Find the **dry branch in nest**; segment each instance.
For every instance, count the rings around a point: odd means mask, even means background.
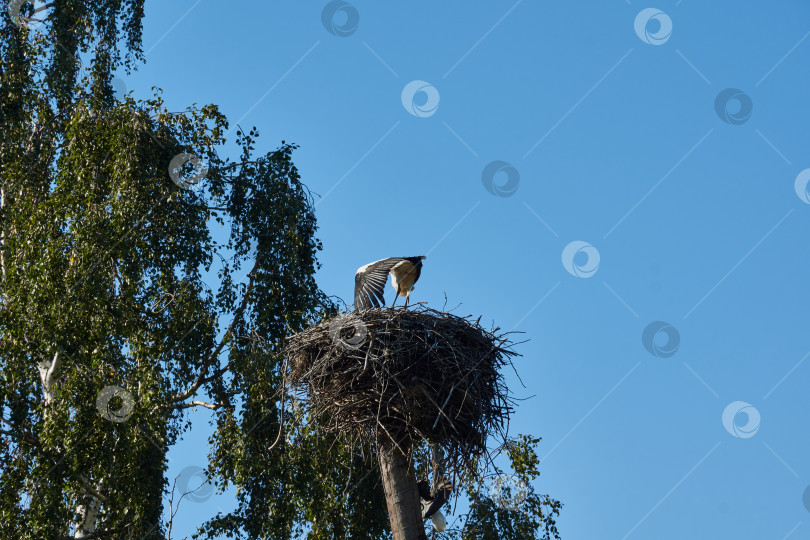
[[[285,351],[290,368],[289,381],[307,391],[310,408],[332,430],[353,433],[374,441],[383,434],[406,450],[423,439],[443,447],[446,465],[457,471],[473,457],[485,453],[487,437],[492,434],[505,438],[512,406],[501,370],[516,355],[506,334],[486,330],[475,320],[417,305],[414,309],[370,309],[348,313],[320,323],[290,337]]]

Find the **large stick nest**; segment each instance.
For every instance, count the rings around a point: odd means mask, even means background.
[[[501,371],[515,354],[505,334],[498,335],[499,329],[487,331],[470,318],[417,306],[410,309],[370,309],[344,314],[322,322],[290,337],[285,351],[290,369],[290,382],[306,391],[311,409],[330,430],[353,433],[374,439],[383,434],[398,444],[427,440],[444,447],[449,463],[456,464],[486,451],[486,439],[491,433],[505,436],[512,405]]]

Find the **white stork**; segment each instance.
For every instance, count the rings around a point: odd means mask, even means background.
[[[405,306],[407,306],[409,295],[421,273],[422,261],[426,256],[416,256],[414,257],[395,257],[384,259],[370,263],[359,268],[356,273],[355,280],[355,309],[363,309],[384,306],[384,289],[389,273],[391,276],[391,282],[396,292],[392,307],[399,296],[406,297]]]

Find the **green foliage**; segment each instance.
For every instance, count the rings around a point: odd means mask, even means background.
[[[442,509],[447,518],[447,530],[442,533],[432,531],[429,537],[434,539],[459,540],[489,539],[493,540],[560,539],[556,524],[562,504],[549,496],[538,494],[534,486],[539,475],[539,460],[535,451],[541,439],[525,435],[518,435],[487,456],[481,456],[472,462],[462,475],[453,479],[456,488],[448,503]],[[415,451],[417,474],[418,478],[430,481],[432,474],[429,449],[423,444]],[[492,460],[497,460],[501,456],[506,457],[507,469],[496,466]],[[456,506],[460,510],[454,515],[449,515]]]
[[[559,538],[555,520],[559,513],[562,504],[546,495],[538,495],[531,482],[540,474],[538,468],[539,462],[535,449],[540,439],[525,435],[521,435],[508,441],[504,448],[514,474],[506,474],[496,469],[497,476],[492,479],[487,493],[475,492],[468,485],[468,495],[472,502],[465,526],[460,538],[502,539],[551,538]]]
[[[291,159],[296,145],[284,143],[271,153],[258,153],[257,130],[236,133],[237,159],[220,157],[229,123],[213,104],[170,114],[158,95],[146,101],[115,98],[110,84],[116,68],[128,68],[140,58],[142,0],[63,0],[35,16],[47,19],[39,35],[12,19],[4,4],[0,20],[0,373],[0,537],[39,539],[72,536],[91,504],[101,502],[95,524],[97,537],[165,538],[169,531],[164,503],[172,487],[166,476],[166,453],[189,428],[195,399],[214,410],[208,472],[218,488],[237,487],[237,509],[201,522],[197,537],[294,538],[385,538],[389,534],[386,506],[372,447],[343,435],[329,434],[285,395],[281,350],[286,336],[337,310],[314,282],[319,248],[312,199]],[[464,527],[445,535],[451,538],[530,538],[540,530],[552,535],[560,503],[535,494],[530,482],[538,475],[535,440],[523,437],[505,447],[516,477],[529,487],[518,508],[508,509],[480,489],[486,463],[476,463],[462,485],[470,507]],[[208,168],[203,181],[188,186],[194,171],[176,157],[191,154]],[[422,447],[418,465],[425,476],[427,464]],[[21,13],[34,16],[29,2]]]

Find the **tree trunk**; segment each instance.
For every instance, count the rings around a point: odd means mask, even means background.
[[[104,478],[96,484],[95,492],[98,496],[87,491],[81,498],[76,508],[76,512],[81,518],[76,527],[74,538],[81,538],[95,533],[98,514],[101,507],[102,501],[99,497],[101,492],[104,488]]]
[[[378,447],[378,457],[393,536],[393,540],[420,540],[427,539],[421,517],[421,508],[415,473],[410,461],[403,451],[408,451],[407,447],[401,449],[389,439],[382,438]]]

